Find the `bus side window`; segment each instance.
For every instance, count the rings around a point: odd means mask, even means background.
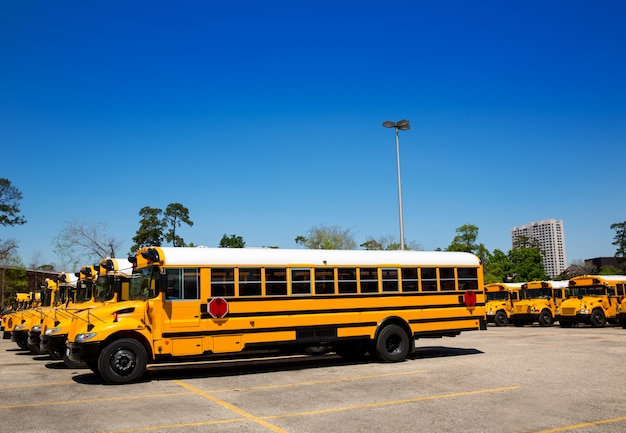
[[[166,269],[166,286],[165,295],[167,300],[176,300],[181,299],[181,284],[180,279],[181,269]]]
[[[399,290],[398,283],[398,272],[397,268],[382,268],[382,286],[383,292],[395,292]]]
[[[234,268],[211,268],[211,296],[213,297],[234,296]]]
[[[307,295],[311,294],[311,273],[310,269],[291,269],[291,295]]]

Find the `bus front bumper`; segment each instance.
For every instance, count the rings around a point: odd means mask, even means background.
[[[71,342],[66,344],[67,348],[66,354],[71,361],[78,362],[89,362],[97,360],[100,346],[100,342],[82,343],[73,343]]]

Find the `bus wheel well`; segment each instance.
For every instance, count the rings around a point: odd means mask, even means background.
[[[104,341],[102,343],[100,347],[103,348],[107,346],[112,341],[124,338],[134,339],[141,343],[144,347],[146,351],[149,360],[153,359],[153,354],[151,348],[151,346],[147,340],[142,334],[132,331],[121,331],[111,335]]]
[[[396,325],[401,327],[405,331],[410,342],[411,350],[413,350],[415,345],[413,333],[408,323],[403,319],[396,316],[392,316],[385,319],[378,324],[374,338],[375,341],[383,329],[389,325]]]

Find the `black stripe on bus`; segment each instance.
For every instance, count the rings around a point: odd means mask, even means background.
[[[366,308],[349,308],[298,310],[284,310],[280,311],[231,313],[221,319],[236,318],[259,317],[287,316],[294,315],[327,314],[333,314],[356,313],[375,311],[381,311],[431,310],[451,308],[468,308],[461,304],[440,304],[438,305],[416,306],[415,305],[399,306],[392,306],[384,307],[374,306]],[[206,312],[202,312],[201,319],[212,319],[211,315]],[[474,306],[479,307],[486,305],[483,303],[478,303]]]
[[[229,335],[235,335],[243,333],[249,334],[254,333],[279,332],[286,332],[291,331],[298,332],[302,332],[306,330],[325,329],[333,328],[338,329],[365,327],[374,327],[379,324],[376,322],[361,322],[357,323],[353,323],[333,325],[319,325],[307,327],[276,327],[245,329],[217,330],[193,331],[169,332],[162,334],[162,338],[171,338],[194,337]],[[449,318],[434,320],[436,319],[418,319],[410,321],[410,323],[425,323],[441,321],[451,322],[471,320],[476,320],[477,317],[467,316]],[[457,329],[448,329],[440,331],[446,333],[459,330]],[[462,328],[465,330],[475,330],[476,328]],[[426,331],[429,332],[441,332],[439,331]]]

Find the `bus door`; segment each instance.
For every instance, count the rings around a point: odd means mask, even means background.
[[[193,331],[200,326],[200,320],[199,279],[198,269],[178,268],[176,269],[166,269],[166,284],[164,296],[164,303],[163,332],[167,332],[168,328],[174,329],[178,331],[183,331],[186,327]]]

